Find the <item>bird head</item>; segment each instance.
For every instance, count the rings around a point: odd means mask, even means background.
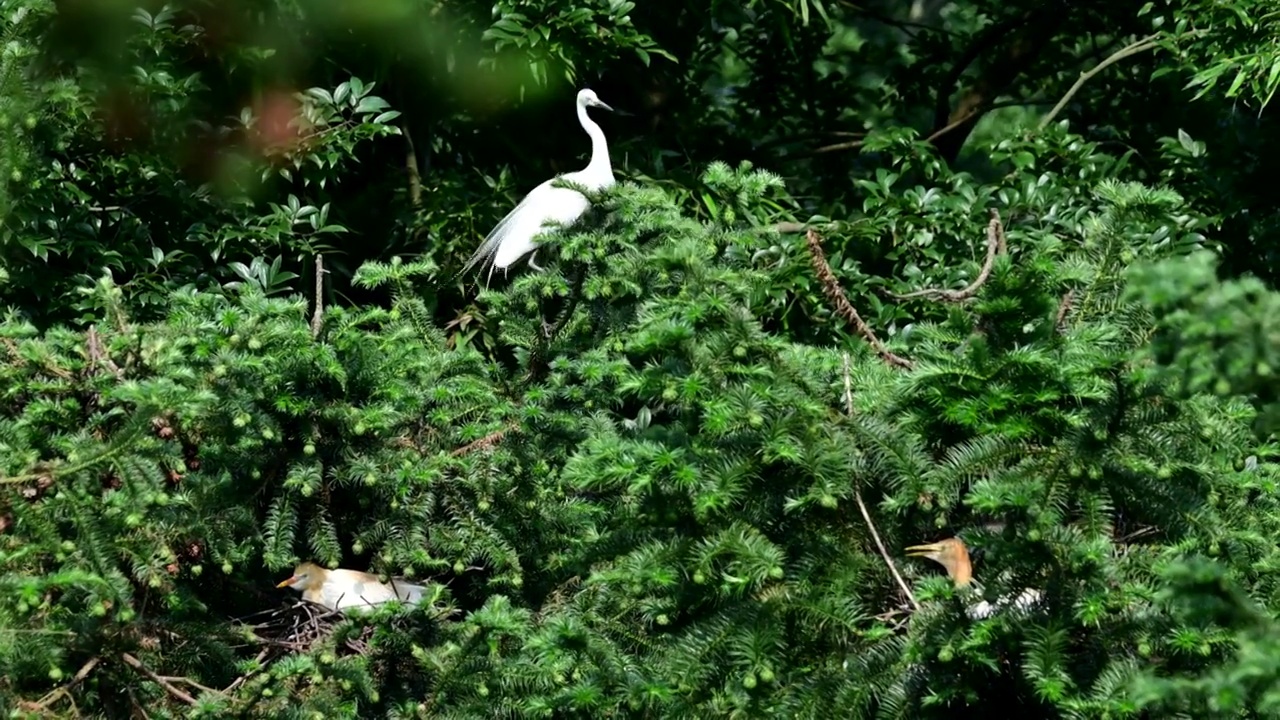
[[[972,579],[972,569],[968,551],[964,543],[959,538],[953,537],[938,542],[907,547],[905,550],[908,556],[928,558],[944,566],[956,586],[961,587],[968,585]]]
[[[599,99],[594,91],[588,88],[581,89],[577,96],[577,103],[582,109],[594,107],[613,112],[613,108],[603,102]]]
[[[296,566],[292,576],[277,584],[277,588],[289,587],[296,590],[303,591],[321,586],[324,582],[327,574],[326,570],[310,562],[305,562]]]

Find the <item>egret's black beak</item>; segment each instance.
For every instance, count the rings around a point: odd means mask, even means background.
[[[598,100],[594,100],[596,101],[592,101],[591,106],[603,109],[607,111],[613,112],[614,110],[610,105]]]

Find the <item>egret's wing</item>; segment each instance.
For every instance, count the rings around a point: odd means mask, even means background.
[[[337,569],[330,572],[323,589],[325,605],[345,612],[354,609],[368,609],[376,605],[396,599],[395,595],[388,586],[378,581],[377,576],[359,571]]]
[[[525,196],[488,234],[480,246],[467,262],[459,273],[460,275],[469,271],[478,264],[493,257],[514,223],[513,219],[523,211],[539,203],[542,191],[549,190],[554,179],[545,182],[536,187]]]
[[[504,237],[493,255],[493,265],[498,268],[507,268],[524,256],[537,249],[540,243],[535,240],[538,236],[550,230],[548,224],[554,222],[567,227],[577,220],[590,206],[590,202],[577,190],[548,186],[538,188],[536,201],[524,212],[513,218],[508,227],[504,229]]]

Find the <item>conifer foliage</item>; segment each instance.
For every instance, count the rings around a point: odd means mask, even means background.
[[[1164,589],[1188,555],[1225,558],[1233,569],[1269,563],[1273,475],[1250,431],[1254,410],[1236,399],[1172,394],[1135,352],[1154,318],[1122,290],[1123,256],[1178,257],[1197,241],[1162,242],[1151,233],[1182,212],[1178,196],[1136,185],[1098,184],[1079,214],[1011,223],[964,202],[931,210],[987,239],[968,290],[928,294],[920,322],[891,341],[847,335],[833,345],[802,344],[769,327],[780,275],[813,266],[835,321],[853,308],[814,233],[792,243],[741,222],[783,184],[768,172],[713,164],[701,179],[724,212],[698,222],[664,190],[624,183],[599,196],[592,218],[558,234],[547,273],[524,272],[479,297],[498,325],[496,356],[449,344],[420,299],[436,268],[427,262],[366,263],[355,280],[391,291],[390,308],[330,308],[309,318],[306,298],[271,298],[253,281],[224,294],[178,291],[163,322],[134,323],[109,279],[90,289],[102,319],[88,331],[37,331],[14,315],[0,327],[4,378],[0,666],[8,711],[68,713],[73,705],[113,713],[144,705],[197,716],[310,717],[952,717],[990,709],[992,693],[1021,717],[1121,717],[1194,708],[1203,696],[1174,681],[1237,658],[1235,616],[1190,617]],[[413,578],[430,586],[429,603],[334,622],[300,641],[301,614],[273,584],[302,559]],[[947,580],[902,558],[901,546],[959,532],[975,550],[977,574],[989,599],[1035,586],[1045,597],[1030,613],[968,619]],[[1264,600],[1275,591],[1268,571],[1232,572],[1229,581]],[[1021,199],[1023,212],[1062,200],[1045,192]],[[263,612],[294,618],[292,627],[260,620]]]

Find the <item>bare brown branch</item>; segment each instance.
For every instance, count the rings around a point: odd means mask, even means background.
[[[421,178],[415,145],[409,131],[408,122],[401,123],[401,131],[406,141],[407,146],[405,160],[409,183],[409,196],[412,207],[417,208],[421,206]]]
[[[936,130],[923,140],[927,143],[932,143],[967,123],[983,109],[973,108],[948,124]],[[865,144],[865,139],[831,144],[814,149],[813,154],[819,154],[837,151],[859,149]]]
[[[881,538],[868,510],[861,494],[859,485],[855,481],[854,490],[854,496],[860,512],[881,556],[885,562],[890,572],[904,594],[915,610],[919,610],[920,606],[907,583],[903,579]],[[843,363],[844,397],[847,415],[852,418],[854,414],[850,365],[850,359],[848,353],[843,353]]]
[[[1044,51],[1054,45],[1053,41],[1072,11],[1072,6],[1061,0],[1049,0],[1000,31],[993,26],[976,39],[965,59],[957,64],[956,81],[964,74],[964,67],[999,44],[999,56],[985,62],[975,81],[963,91],[954,108],[948,112],[954,83],[945,83],[939,87],[939,100],[935,126],[955,126],[934,143],[940,156],[948,162],[954,161],[974,128],[998,97],[1008,94],[1014,83],[1030,68]]]
[[[812,264],[835,313],[846,320],[871,346],[878,355],[891,365],[909,370],[913,366],[910,361],[895,354],[882,344],[871,329],[863,320],[848,299],[828,263],[821,245],[821,240],[816,231],[810,229],[806,234],[806,240],[811,256]]]
[[[121,657],[124,662],[132,668],[157,684],[172,697],[188,705],[197,705],[196,699],[186,692],[180,689],[148,668],[139,660],[129,653],[122,653]]]
[[[1122,48],[1103,60],[1090,70],[1082,73],[1073,85],[1052,109],[1041,119],[1037,129],[1042,130],[1050,124],[1065,107],[1086,82],[1114,63],[1140,53],[1157,47],[1156,41],[1160,34],[1153,34],[1129,44]]]
[[[95,325],[90,325],[87,334],[87,346],[90,363],[90,373],[99,365],[104,366],[119,379],[123,379],[124,372],[109,356],[106,352]]]
[[[317,338],[322,328],[323,308],[323,277],[324,273],[323,262],[323,255],[318,252],[315,256],[315,278],[314,301],[314,310],[311,325],[311,331],[313,338]]]
[[[960,302],[973,298],[981,287],[988,281],[994,265],[995,258],[1000,254],[1007,252],[1007,243],[1003,226],[997,210],[991,208],[989,223],[987,229],[986,257],[978,275],[970,285],[960,290],[955,290],[931,288],[900,295],[892,292],[887,293],[898,300],[922,298],[947,302]]]
[[[101,662],[101,658],[95,657],[87,661],[65,685],[61,686],[50,692],[35,702],[23,701],[18,703],[19,708],[27,712],[42,713],[48,710],[55,702],[65,697],[74,709],[75,703],[70,694],[70,690],[84,680]]]
[[[1066,321],[1072,309],[1075,296],[1075,290],[1071,289],[1065,294],[1060,302],[1060,306],[1056,317],[1055,326],[1057,332],[1061,333],[1065,331]]]

